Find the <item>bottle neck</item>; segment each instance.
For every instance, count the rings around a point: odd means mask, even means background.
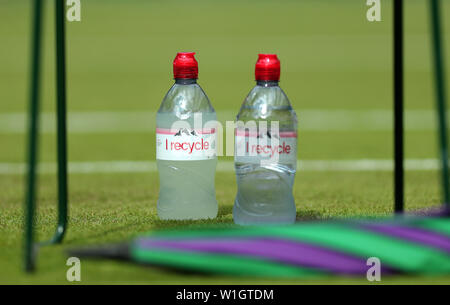
[[[185,85],[195,84],[197,83],[197,79],[188,79],[176,78],[175,81],[176,84]]]
[[[268,87],[272,87],[279,86],[279,81],[274,81],[260,80],[255,81],[257,82],[257,86]]]

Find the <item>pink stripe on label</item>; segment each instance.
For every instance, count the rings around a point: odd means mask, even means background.
[[[156,134],[170,135],[174,135],[178,133],[180,131],[178,130],[168,129],[160,128],[156,128]],[[216,133],[216,129],[212,128],[214,129],[208,129],[196,130],[194,131],[198,134],[214,134]],[[188,131],[192,131],[192,129],[188,129]]]
[[[204,129],[197,131],[199,134],[212,134],[216,133],[216,131],[213,127],[213,129]]]
[[[156,132],[157,134],[161,134],[172,135],[176,133],[176,131],[173,131],[173,132],[169,129],[156,128]]]
[[[247,130],[243,131],[244,130],[237,130],[236,128],[235,133],[235,135],[238,136],[253,137],[257,137],[258,135],[259,134],[255,132],[251,132]],[[297,136],[297,132],[293,131],[282,131],[284,132],[279,132],[279,137],[282,138],[296,138]]]

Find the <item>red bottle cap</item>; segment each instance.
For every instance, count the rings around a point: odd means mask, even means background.
[[[175,79],[198,79],[198,63],[194,56],[195,52],[178,52],[173,62],[173,71]]]
[[[259,54],[257,62],[255,68],[255,76],[256,80],[263,81],[279,81],[280,75],[280,62],[276,54]]]

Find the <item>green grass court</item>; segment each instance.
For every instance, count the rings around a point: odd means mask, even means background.
[[[69,179],[70,225],[65,241],[61,246],[44,247],[40,250],[36,275],[25,275],[21,270],[22,215],[24,177],[21,169],[25,158],[25,115],[28,95],[31,1],[0,0],[0,249],[0,283],[66,283],[65,249],[72,246],[123,241],[139,233],[155,229],[197,225],[199,222],[167,222],[158,220],[156,213],[158,178],[154,166],[155,114],[164,95],[172,84],[172,61],[177,51],[195,51],[199,66],[199,82],[211,100],[221,121],[233,120],[243,100],[254,84],[254,66],[258,53],[273,52],[278,54],[282,64],[281,85],[290,99],[299,117],[299,157],[306,167],[298,170],[294,191],[298,220],[323,219],[334,217],[379,217],[391,215],[393,204],[393,184],[389,161],[392,157],[392,42],[391,1],[382,1],[382,22],[369,23],[365,17],[367,8],[363,0],[333,1],[329,0],[313,1],[156,1],[82,0],[81,22],[67,23],[69,157],[71,172]],[[437,158],[428,12],[425,0],[405,1],[405,92],[406,114],[406,207],[408,211],[438,206],[440,202],[438,173],[432,160]],[[37,225],[39,239],[44,240],[52,236],[56,215],[56,176],[51,172],[56,156],[54,111],[55,107],[53,3],[47,0],[46,11],[42,107],[43,113],[40,161],[44,163],[39,183],[39,213]],[[82,283],[287,283],[283,280],[179,275],[161,270],[108,261],[82,261]],[[219,205],[219,218],[204,223],[231,223],[233,203],[236,189],[231,157],[220,157],[216,180],[216,192]],[[450,278],[382,278],[382,283],[450,283]],[[370,283],[362,278],[294,279],[288,283]],[[450,33],[450,3],[443,0],[444,33]],[[450,75],[450,39],[445,39],[446,73]]]

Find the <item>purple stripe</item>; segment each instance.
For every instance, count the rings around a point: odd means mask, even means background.
[[[366,264],[365,259],[354,257],[318,246],[303,243],[295,241],[271,239],[243,239],[217,238],[215,239],[166,240],[142,239],[139,240],[139,246],[146,248],[166,248],[189,251],[201,252],[224,253],[251,256],[256,256],[277,261],[284,263],[300,265],[306,267],[319,268],[330,272],[350,274],[365,274],[369,268]],[[385,273],[390,273],[387,268],[383,268]]]
[[[397,225],[385,224],[363,224],[362,227],[378,233],[379,233],[417,243],[442,250],[450,254],[450,238],[440,234],[430,231],[418,228],[402,227]]]

